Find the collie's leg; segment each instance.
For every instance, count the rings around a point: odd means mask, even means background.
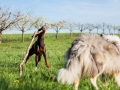
[[[79,82],[80,82],[79,78],[75,80],[74,83],[74,89],[77,90],[78,90]]]
[[[96,89],[97,90],[99,89],[96,83],[96,81],[98,76],[94,76],[96,77],[92,77],[90,78],[91,82]]]
[[[119,87],[120,85],[120,72],[115,72],[117,73],[114,73],[115,82],[116,82]]]
[[[97,77],[100,76],[103,72],[105,68],[105,65],[103,65],[103,67],[101,71],[96,75],[90,78],[91,82],[96,89],[97,90],[99,89],[96,83]]]

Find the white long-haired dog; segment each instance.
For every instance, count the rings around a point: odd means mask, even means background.
[[[70,84],[74,84],[75,90],[79,89],[78,88],[79,82],[80,82],[80,78],[84,75],[90,76],[90,78],[91,82],[96,89],[98,89],[98,87],[96,83],[97,77],[103,73],[105,73],[111,75],[115,78],[115,82],[120,86],[120,50],[119,52],[120,42],[119,37],[118,37],[114,35],[102,35],[102,36],[95,34],[83,34],[85,35],[81,35],[78,39],[74,40],[72,44],[70,49],[67,51],[67,55],[68,57],[65,64],[64,68],[60,69],[57,74],[57,78],[58,82],[66,83]]]

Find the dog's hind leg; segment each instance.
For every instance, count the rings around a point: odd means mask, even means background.
[[[41,58],[42,54],[41,53],[38,57],[38,62],[41,61]]]
[[[35,67],[36,65],[35,70],[37,70],[37,68],[40,56],[38,55],[40,54],[36,54],[35,59]]]
[[[115,84],[116,82],[119,87],[120,85],[120,72],[116,72],[115,74],[114,72]]]
[[[93,76],[90,78],[91,82],[96,89],[97,90],[99,89],[96,82],[99,75],[100,76],[102,74],[105,68],[105,65],[103,65],[102,69],[98,74]]]
[[[35,57],[35,62],[36,68],[38,65],[38,63],[41,59],[41,55],[37,54]]]
[[[91,82],[96,89],[97,90],[99,89],[96,83],[96,82],[98,75],[94,77],[92,77],[90,78]]]

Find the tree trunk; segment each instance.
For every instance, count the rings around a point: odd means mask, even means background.
[[[58,32],[56,32],[56,39],[58,39]]]
[[[72,32],[70,30],[70,37],[72,37]]]
[[[110,33],[110,28],[109,30],[109,35]]]
[[[2,32],[0,32],[0,45],[2,42]]]
[[[80,32],[79,37],[82,33],[82,30],[80,30]]]
[[[22,31],[22,42],[24,42],[24,31]]]
[[[104,28],[103,30],[103,34],[106,34],[104,32]]]
[[[97,35],[98,33],[98,28],[97,30]]]
[[[91,33],[91,30],[89,30],[89,33]]]
[[[114,33],[115,35],[115,31],[114,29]]]

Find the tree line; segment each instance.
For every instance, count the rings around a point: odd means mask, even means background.
[[[80,23],[70,22],[69,20],[64,23],[64,24],[53,27],[53,28],[56,32],[56,40],[58,37],[58,32],[62,29],[68,29],[70,33],[70,37],[72,37],[72,33],[74,30],[78,30],[80,34],[84,32],[84,31],[88,31],[88,33],[92,33],[93,29],[95,31],[96,29],[96,32],[93,32],[98,34],[101,33],[106,34],[105,31],[108,31],[108,34],[120,34],[120,25],[112,25],[104,23],[104,22],[100,24],[95,24],[87,23],[83,24],[85,23]],[[118,33],[115,32],[116,30],[117,32]],[[103,32],[98,32],[101,31]]]
[[[29,30],[35,29],[39,29],[40,27],[44,25],[47,25],[52,24],[46,20],[43,16],[33,16],[32,17],[33,13],[34,12],[30,11],[26,13],[21,12],[23,11],[12,12],[11,13],[10,8],[4,8],[0,7],[0,45],[2,42],[2,32],[6,30],[17,30],[21,31],[22,35],[22,42],[24,42],[24,33]],[[114,33],[113,33],[114,35],[116,30],[117,30],[119,35],[120,31],[120,25],[112,25],[104,23],[100,24],[82,23],[77,23],[72,21],[66,20],[68,21],[64,21],[64,23],[57,24],[53,27],[50,28],[54,30],[55,30],[56,34],[56,39],[58,39],[58,34],[61,29],[68,29],[70,33],[70,37],[72,37],[72,34],[74,30],[79,30],[79,32],[80,34],[84,32],[86,30],[88,30],[90,34],[93,30],[97,29],[96,30],[96,33],[99,33],[100,30],[104,31],[101,33],[105,33],[105,30],[108,30],[110,35],[112,29],[113,31],[114,29]]]

